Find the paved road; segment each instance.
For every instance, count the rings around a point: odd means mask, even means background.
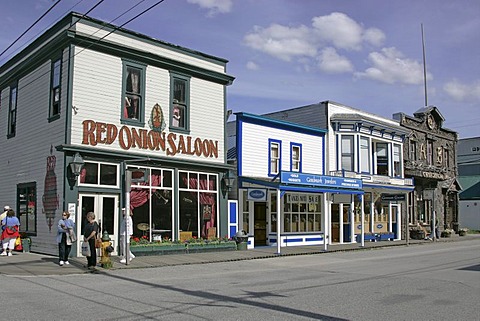
[[[9,318],[32,320],[261,320],[474,320],[479,320],[478,304],[480,296],[480,238],[471,238],[456,242],[424,243],[420,246],[397,246],[377,249],[373,251],[343,251],[306,255],[293,255],[251,260],[239,260],[206,264],[184,264],[147,268],[135,268],[107,270],[97,274],[46,275],[0,275],[3,289],[12,288],[2,298],[3,316],[14,316]]]

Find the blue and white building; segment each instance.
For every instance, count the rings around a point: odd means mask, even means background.
[[[236,161],[238,184],[238,215],[239,227],[248,234],[248,247],[267,245],[275,245],[279,247],[302,245],[327,245],[332,234],[330,210],[335,198],[353,199],[362,195],[362,179],[327,175],[327,165],[326,145],[328,141],[327,130],[245,113],[237,113],[236,117],[235,128],[230,127],[230,145],[229,153],[232,161]]]
[[[266,117],[326,130],[324,168],[325,174],[341,178],[348,178],[361,181],[362,194],[333,194],[329,222],[330,235],[329,244],[339,243],[362,242],[366,240],[398,240],[405,236],[404,231],[407,230],[406,211],[409,205],[407,196],[413,189],[414,181],[404,177],[403,162],[403,144],[410,131],[401,127],[397,121],[389,119],[361,110],[330,101],[281,111],[264,115]]]

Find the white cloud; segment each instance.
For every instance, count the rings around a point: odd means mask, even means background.
[[[388,48],[384,48],[379,52],[371,52],[368,57],[368,62],[372,64],[372,66],[364,71],[356,73],[356,76],[368,78],[390,84],[395,84],[395,83],[416,85],[423,83],[423,65],[413,60],[405,58],[402,53],[393,47]],[[432,79],[431,74],[427,73],[427,79]]]
[[[352,72],[354,69],[352,63],[345,57],[338,54],[334,48],[330,47],[323,49],[321,53],[318,58],[319,66],[321,70],[330,73],[339,73]]]
[[[475,83],[471,84],[464,84],[459,82],[459,81],[455,79],[445,84],[443,88],[447,94],[453,98],[458,101],[462,101],[473,100],[480,101],[480,81],[476,81]]]
[[[246,68],[250,70],[258,70],[259,68],[259,67],[256,63],[252,61],[248,61],[246,65]]]
[[[291,61],[293,57],[301,57],[303,56],[314,57],[317,52],[316,46],[309,41],[309,31],[307,27],[303,26],[295,28],[288,27],[276,24],[273,24],[267,28],[255,27],[253,32],[248,34],[243,38],[246,45],[252,48],[266,53],[279,59],[286,61]]]
[[[188,3],[195,4],[199,5],[202,8],[207,9],[209,10],[207,15],[209,16],[213,16],[218,13],[227,13],[231,12],[231,11],[233,4],[232,0],[187,0]]]
[[[364,41],[377,46],[381,45],[385,38],[383,32],[376,28],[365,29],[362,25],[358,23],[345,14],[337,12],[334,12],[326,16],[320,16],[312,18],[313,31],[319,36],[321,40],[326,41],[338,49],[353,50],[360,50]]]

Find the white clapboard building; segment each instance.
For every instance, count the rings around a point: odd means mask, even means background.
[[[414,187],[413,179],[405,178],[404,165],[403,144],[410,131],[400,126],[398,121],[385,118],[369,112],[330,101],[325,101],[319,103],[285,110],[264,115],[269,118],[327,130],[325,149],[325,174],[337,177],[356,179],[362,181],[363,195],[349,195],[333,194],[331,199],[329,228],[331,232],[330,244],[404,239],[408,230],[407,214],[412,210],[408,198]]]
[[[327,245],[332,232],[330,226],[330,209],[334,195],[350,199],[353,195],[363,195],[361,179],[331,176],[326,173],[325,163],[327,159],[325,146],[327,142],[326,130],[246,113],[236,113],[236,122],[229,123],[230,148],[229,153],[231,160],[236,162],[238,178],[238,197],[239,227],[245,231],[248,236],[248,248],[265,245],[277,246],[279,253],[282,247],[304,245]]]
[[[57,224],[63,211],[69,211],[77,226],[77,233],[82,234],[86,213],[92,211],[112,240],[116,252],[123,207],[133,211],[134,236],[157,240],[164,238],[175,239],[194,237],[201,238],[228,235],[226,187],[224,177],[229,169],[226,160],[225,122],[226,118],[226,88],[235,79],[226,73],[227,60],[161,41],[75,13],[70,13],[0,67],[0,125],[3,133],[0,137],[0,145],[3,155],[0,165],[0,204],[12,206],[20,220],[22,232],[32,240],[31,251],[57,254]],[[79,248],[75,246],[73,255],[79,255]],[[126,183],[132,175],[132,185]]]

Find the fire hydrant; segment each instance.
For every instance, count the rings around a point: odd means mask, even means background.
[[[102,267],[107,269],[112,267],[114,265],[113,264],[110,257],[112,252],[113,252],[113,247],[111,241],[111,240],[107,231],[104,231],[104,232],[101,239],[102,240],[101,253],[101,257],[100,262]]]

